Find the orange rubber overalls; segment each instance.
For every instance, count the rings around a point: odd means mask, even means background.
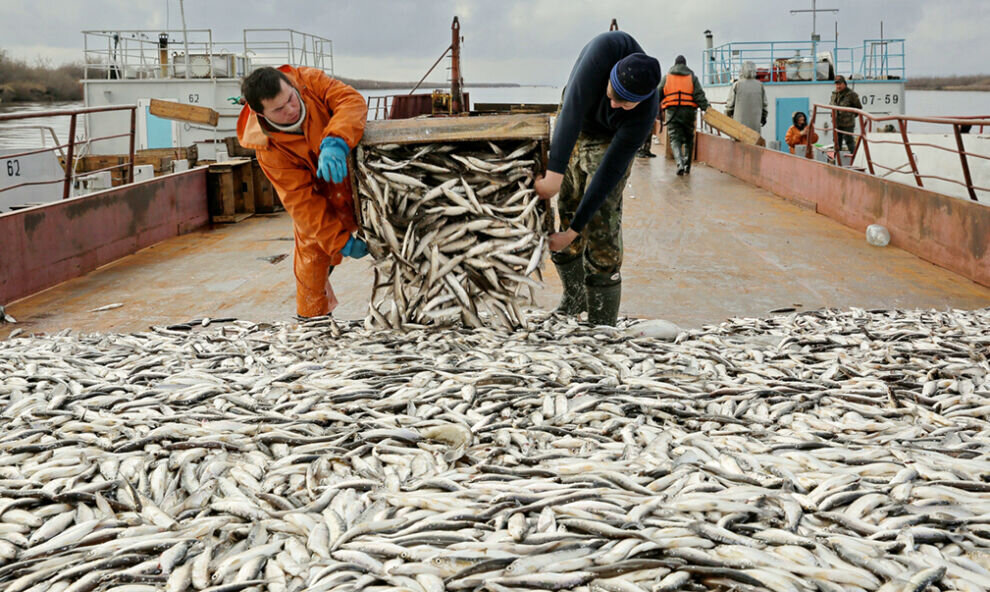
[[[342,259],[340,251],[357,227],[354,214],[350,180],[346,179],[340,184],[328,183],[317,177],[317,165],[321,141],[328,136],[340,137],[353,150],[363,133],[367,116],[366,102],[361,94],[349,86],[328,76],[319,69],[304,67],[296,68],[286,65],[279,68],[289,79],[305,104],[306,113],[300,134],[280,132],[262,124],[257,114],[245,104],[239,117],[237,131],[240,144],[246,148],[254,149],[260,166],[272,184],[293,221],[295,242],[294,263],[297,311],[298,316],[310,317],[328,314],[338,305],[328,277],[331,266],[338,265]]]

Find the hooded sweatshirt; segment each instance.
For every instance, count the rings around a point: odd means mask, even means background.
[[[588,43],[580,53],[567,81],[560,113],[557,117],[548,160],[548,170],[563,174],[580,133],[611,140],[607,150],[592,178],[570,224],[571,229],[580,232],[599,208],[624,174],[651,131],[658,112],[657,92],[631,110],[613,109],[606,93],[611,69],[619,60],[633,53],[643,53],[643,49],[628,33],[616,31],[601,34]]]

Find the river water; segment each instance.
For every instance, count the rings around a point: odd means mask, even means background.
[[[905,100],[907,114],[913,116],[933,116],[990,115],[990,92],[966,91],[931,91],[907,90]],[[69,116],[33,118],[14,123],[0,123],[0,150],[37,147],[42,145],[42,132],[38,129],[29,129],[22,126],[51,126],[61,142],[65,142],[69,126]],[[559,101],[561,88],[551,86],[521,86],[515,87],[467,88],[472,103],[555,103]],[[23,103],[0,104],[0,114],[79,108],[83,106],[81,102]],[[409,93],[410,88],[362,90],[364,97]],[[912,124],[909,129],[916,132],[935,131],[947,131],[944,126],[936,127],[924,124]],[[52,146],[52,140],[46,130],[44,145]],[[429,92],[433,87],[424,87],[418,92]],[[81,124],[78,134],[81,138]]]

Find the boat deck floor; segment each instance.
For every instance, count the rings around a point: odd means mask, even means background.
[[[778,309],[811,310],[824,307],[975,309],[990,306],[990,290],[895,247],[870,247],[862,234],[805,208],[708,167],[696,164],[689,176],[676,177],[673,164],[662,158],[637,159],[625,193],[622,315],[670,320],[685,328],[720,322],[728,317],[761,316]],[[129,332],[196,319],[230,317],[258,321],[289,321],[295,315],[291,219],[286,213],[252,217],[234,225],[214,227],[168,240],[6,307],[19,324],[0,325],[0,338],[19,327],[27,332],[92,331]],[[371,289],[371,260],[347,261],[333,272],[333,282],[340,304],[334,315],[344,319],[364,318]],[[559,282],[549,262],[545,271],[546,288],[537,292],[537,307],[554,308],[561,292]],[[123,305],[100,312],[92,311],[111,304]]]

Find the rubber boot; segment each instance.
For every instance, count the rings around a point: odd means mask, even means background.
[[[671,141],[671,150],[674,157],[674,160],[677,166],[676,174],[679,176],[684,173],[684,166],[682,152],[682,144],[678,141]]]
[[[563,291],[561,300],[555,312],[566,315],[576,316],[587,310],[587,295],[585,285],[585,274],[583,257],[579,255],[569,261],[561,262],[554,260],[555,266],[563,286]]]
[[[593,325],[604,325],[615,326],[617,321],[618,313],[621,297],[621,282],[606,286],[587,285],[588,322]]]

